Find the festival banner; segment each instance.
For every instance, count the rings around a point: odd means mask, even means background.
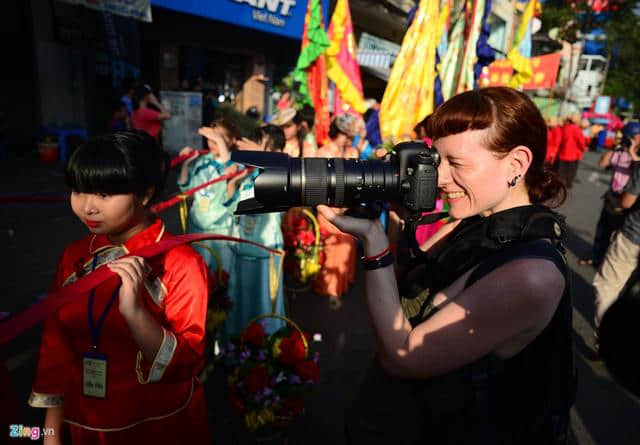
[[[439,73],[442,83],[442,94],[445,101],[452,97],[455,93],[462,63],[462,52],[464,48],[465,31],[465,13],[460,13],[457,17],[449,38],[448,47],[439,67]]]
[[[513,88],[518,88],[529,82],[532,77],[532,69],[530,56],[531,54],[531,24],[536,8],[537,0],[530,0],[525,9],[519,26],[515,35],[512,48],[509,52],[507,56],[515,73],[511,78],[509,84]]]
[[[435,64],[437,47],[440,40],[441,32],[433,24],[439,21],[439,0],[422,0],[419,5],[416,15],[403,40],[401,50],[395,62],[381,103],[380,116],[381,132],[383,139],[392,138],[396,140],[411,139],[414,126],[434,111],[434,83],[436,75]]]
[[[357,58],[353,26],[350,13],[348,0],[338,0],[328,29],[328,34],[330,41],[330,46],[327,50],[327,74],[330,80],[336,84],[336,91],[334,95],[334,109],[336,114],[352,109],[361,114],[365,112],[367,108],[364,101],[360,70]]]
[[[467,38],[464,47],[464,53],[458,81],[457,83],[456,94],[475,89],[475,75],[474,66],[477,60],[477,55],[476,53],[478,41],[481,33],[485,8],[485,0],[476,0],[473,4],[473,8],[470,12],[470,20],[467,29]]]
[[[539,89],[545,88],[549,89],[554,87],[556,81],[561,59],[561,52],[546,55],[534,57],[530,59],[532,70],[532,74],[530,80],[521,87],[526,90]],[[509,86],[513,76],[513,68],[510,60],[506,59],[494,61],[489,67],[488,86]]]
[[[321,0],[309,0],[302,39],[301,50],[294,73],[294,79],[300,83],[300,91],[306,102],[311,104],[315,110],[315,126],[316,138],[318,145],[324,145],[328,140],[330,122],[328,100],[328,85],[325,52],[330,44],[328,37],[324,28]]]

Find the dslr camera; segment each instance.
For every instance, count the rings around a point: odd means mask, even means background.
[[[231,161],[260,169],[254,184],[254,197],[238,203],[236,214],[251,214],[284,211],[291,207],[323,204],[335,207],[347,207],[358,210],[382,202],[394,202],[402,205],[415,215],[435,209],[438,177],[437,170],[440,160],[438,153],[428,148],[422,141],[400,142],[384,160],[368,160],[333,158],[292,158],[283,153],[246,151],[233,151]],[[366,212],[362,215],[375,216]]]

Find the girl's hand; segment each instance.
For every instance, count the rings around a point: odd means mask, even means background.
[[[119,276],[121,280],[121,284],[119,292],[119,310],[125,318],[134,314],[144,307],[138,296],[143,285],[145,277],[152,271],[143,258],[135,256],[131,256],[113,261],[108,264],[109,268]]]
[[[233,197],[237,189],[239,182],[243,180],[247,176],[249,169],[244,169],[237,175],[232,178],[227,180],[227,195],[229,198]]]
[[[239,167],[237,164],[232,164],[231,166],[227,167],[224,171],[224,175],[231,174],[231,175],[236,173],[238,171]]]
[[[184,148],[180,150],[179,155],[179,156],[183,156],[188,155],[196,151],[191,147],[189,146],[185,146]]]
[[[184,164],[187,164],[191,162],[196,159],[199,155],[199,154],[196,150],[189,146],[185,146],[179,153],[179,156],[189,156],[184,162]]]
[[[238,175],[233,177],[233,178],[228,179],[228,183],[235,183],[240,181],[248,175],[249,169],[248,169],[244,168],[246,169],[241,170]],[[237,167],[234,172],[234,173],[237,172]]]
[[[207,139],[213,141],[216,146],[218,151],[218,155],[221,159],[226,160],[230,158],[230,150],[227,144],[222,136],[215,129],[208,127],[201,127],[198,131],[198,133]]]
[[[213,128],[209,127],[200,127],[198,130],[198,134],[208,139],[214,139],[216,133],[214,132]]]

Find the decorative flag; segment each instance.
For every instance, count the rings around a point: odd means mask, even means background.
[[[321,0],[309,0],[306,14],[302,39],[301,52],[293,76],[295,81],[300,82],[300,92],[305,102],[313,106],[315,111],[315,124],[316,140],[319,145],[327,144],[330,124],[328,101],[328,83],[327,78],[325,52],[329,46],[329,40],[324,28]]]
[[[511,63],[515,73],[508,85],[513,88],[518,88],[530,81],[532,76],[531,55],[531,24],[536,8],[537,0],[530,0],[527,5],[523,13],[520,24],[515,35],[512,48],[508,53],[507,58]]]
[[[488,17],[491,11],[491,0],[486,0],[481,26],[480,34],[477,42],[476,53],[476,62],[474,66],[474,70],[475,88],[481,87],[480,81],[483,71],[488,74],[488,67],[495,59],[495,50],[487,43],[490,35],[490,27],[488,23]]]
[[[462,60],[461,53],[464,46],[465,13],[461,12],[455,21],[449,40],[447,50],[439,68],[439,73],[443,87],[441,87],[443,98],[446,101],[455,94],[457,84],[456,83],[458,78]]]
[[[465,44],[465,49],[456,90],[456,94],[474,89],[475,85],[475,79],[474,66],[477,58],[476,49],[482,26],[482,21],[485,9],[485,0],[477,0],[473,2],[470,19],[467,30],[467,38]],[[467,16],[469,16],[469,9],[467,9]]]
[[[348,0],[338,0],[329,25],[328,34],[330,41],[330,46],[326,52],[327,60],[327,74],[329,79],[335,83],[336,89],[334,96],[334,112],[338,114],[350,108],[361,114],[368,110],[363,97],[363,91],[359,66],[357,59],[355,40]]]
[[[439,69],[441,60],[446,54],[448,43],[447,37],[448,37],[449,18],[450,12],[450,0],[442,0],[440,6],[440,13],[438,25],[438,29],[440,30],[440,36],[436,54],[436,67]],[[442,91],[442,81],[438,70],[436,70],[436,77],[434,83],[434,107],[437,107],[444,102]]]
[[[562,53],[558,52],[531,58],[532,75],[529,81],[520,87],[525,90],[547,88],[549,89],[555,86]],[[488,82],[489,86],[508,86],[512,77],[513,69],[510,60],[495,60],[488,68]]]
[[[450,22],[451,2],[453,0],[442,0],[440,6],[440,13],[439,24],[438,26],[441,31],[441,37],[438,46],[437,53],[440,59],[442,59],[445,57],[448,47],[448,38]]]
[[[380,112],[381,134],[383,139],[392,138],[396,140],[407,139],[411,137],[414,127],[434,110],[434,92],[433,88],[436,75],[435,66],[435,55],[441,31],[432,25],[439,22],[439,0],[421,0],[416,15],[403,40],[400,52],[393,66],[381,105]]]

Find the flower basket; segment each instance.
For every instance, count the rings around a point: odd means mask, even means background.
[[[323,239],[318,221],[311,211],[305,208],[292,208],[283,225],[283,233],[286,256],[284,265],[285,271],[285,285],[288,290],[294,292],[303,292],[308,290],[314,277],[320,272],[323,260],[322,243]]]
[[[249,438],[251,443],[282,443],[291,422],[304,412],[305,399],[319,378],[317,358],[309,359],[309,340],[306,334],[291,320],[276,314],[266,314],[256,318],[249,323],[239,338],[227,345],[222,352],[225,364],[229,370],[228,380],[229,400],[232,411],[240,417],[244,430],[243,435]],[[271,334],[266,333],[260,321],[268,318],[283,320],[288,324]]]

